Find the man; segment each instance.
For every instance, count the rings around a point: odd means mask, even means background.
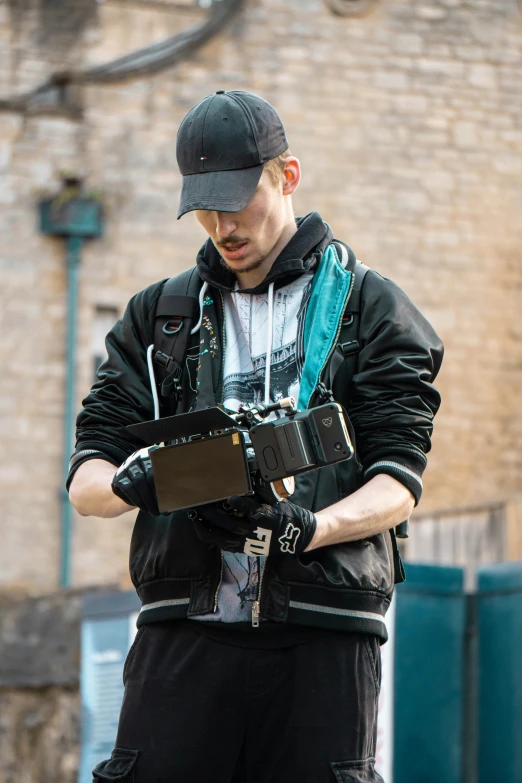
[[[423,472],[439,397],[432,385],[442,358],[442,345],[431,327],[397,286],[371,270],[364,276],[350,249],[332,243],[332,232],[317,213],[295,219],[291,200],[301,178],[300,161],[290,154],[281,119],[267,102],[247,92],[219,90],[192,108],[179,127],[177,152],[183,183],[178,217],[192,210],[210,237],[198,254],[199,322],[183,363],[182,394],[178,403],[167,400],[162,415],[223,403],[227,409],[294,396],[302,409],[328,399],[325,383],[332,385],[336,399],[346,407],[356,434],[357,458],[298,476],[296,492],[286,501],[269,505],[254,497],[231,497],[227,504],[210,504],[168,515],[159,514],[148,452],[125,426],[154,418],[150,365],[156,311],[165,280],[137,294],[107,338],[108,357],[78,419],[78,437],[69,480],[70,498],[80,514],[115,517],[134,507],[140,508],[131,542],[131,575],[142,602],[138,635],[124,667],[125,695],[113,757],[95,767],[94,779],[160,783],[274,783],[369,782],[382,780],[374,768],[381,643],[386,639],[384,616],[401,569],[392,529],[408,518],[421,493]],[[360,301],[356,363],[350,372],[343,353],[333,370],[338,341],[355,316],[347,316],[356,288]],[[262,540],[262,557],[250,556],[253,544]]]

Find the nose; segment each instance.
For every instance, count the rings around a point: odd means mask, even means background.
[[[221,240],[233,234],[237,229],[237,222],[234,213],[220,212],[215,212],[216,228],[216,234],[218,239]]]

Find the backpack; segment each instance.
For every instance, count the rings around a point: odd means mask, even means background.
[[[154,325],[154,357],[156,379],[161,383],[160,390],[162,398],[174,397],[175,407],[183,395],[181,382],[192,329],[198,317],[199,309],[199,296],[202,286],[202,282],[196,267],[186,270],[178,275],[167,280],[156,305]],[[199,339],[197,334],[193,344]]]
[[[156,306],[154,326],[154,358],[156,379],[161,385],[161,397],[166,398],[174,397],[174,407],[168,414],[173,415],[182,395],[182,377],[187,351],[198,344],[199,338],[198,333],[190,340],[191,332],[199,317],[200,304],[199,300],[202,287],[202,281],[197,271],[197,267],[193,267],[166,281]],[[330,390],[342,383],[344,392],[343,397],[349,400],[354,375],[357,371],[360,346],[359,335],[362,284],[369,268],[357,260],[353,269],[354,283],[342,320],[338,340],[326,369],[325,388]],[[408,538],[408,520],[396,527],[396,537]],[[335,242],[338,255],[341,260],[342,254]]]

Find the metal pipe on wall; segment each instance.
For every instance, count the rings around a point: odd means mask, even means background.
[[[82,192],[81,181],[78,177],[69,176],[64,178],[63,189],[53,197],[44,198],[39,203],[40,229],[44,234],[63,237],[66,251],[67,297],[67,313],[65,323],[66,336],[65,359],[63,454],[62,458],[63,462],[60,496],[61,500],[61,513],[59,582],[61,587],[68,587],[71,582],[71,548],[73,511],[65,485],[68,474],[70,457],[74,447],[74,436],[76,396],[76,353],[79,276],[84,239],[101,237],[103,230],[103,207],[100,200]]]
[[[71,558],[72,508],[65,485],[68,474],[70,456],[74,447],[75,401],[76,387],[76,345],[79,275],[81,260],[81,253],[84,241],[81,236],[67,236],[66,242],[67,296],[66,341],[65,394],[64,428],[63,437],[63,477],[61,493],[61,541],[60,564],[60,587],[67,587],[70,583]]]

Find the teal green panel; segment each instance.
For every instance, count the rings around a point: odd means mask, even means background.
[[[101,236],[103,229],[103,213],[101,203],[95,200],[80,197],[71,199],[63,203],[59,203],[59,198],[42,200],[39,205],[40,215],[40,230],[46,234],[95,238]]]
[[[483,567],[478,572],[478,614],[479,644],[478,659],[480,683],[479,688],[479,732],[478,755],[479,783],[490,783],[494,781],[522,781],[522,562],[499,564]]]
[[[466,619],[466,602],[463,590],[464,571],[460,568],[405,564],[407,582],[397,587],[397,603],[395,641],[395,704],[394,783],[462,783],[463,744],[464,650],[464,631]]]
[[[302,410],[308,407],[311,397],[315,390],[323,369],[339,335],[339,325],[353,285],[353,275],[345,270],[339,262],[335,251],[331,244],[325,251],[313,280],[311,292],[305,320],[304,339],[305,359],[301,377],[298,408]]]

